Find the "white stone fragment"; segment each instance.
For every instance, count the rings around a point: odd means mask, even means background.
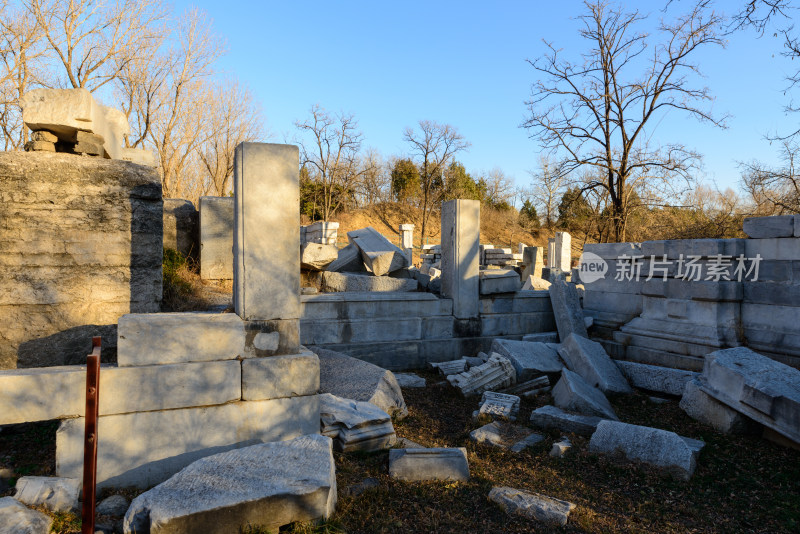
[[[470,439],[478,443],[486,444],[509,450],[513,452],[519,452],[525,448],[533,445],[544,439],[542,435],[534,433],[524,427],[500,421],[495,421],[470,432]]]
[[[391,477],[407,481],[450,480],[455,481],[467,481],[469,477],[469,467],[465,448],[458,448],[393,449],[389,451],[389,473]]]
[[[354,230],[347,233],[348,239],[359,248],[364,263],[375,276],[381,276],[408,266],[408,260],[403,250],[393,244],[376,230],[370,226],[358,230]]]
[[[514,421],[519,412],[520,404],[520,399],[518,396],[499,393],[489,391],[485,391],[482,396],[479,411],[480,414],[486,414],[495,417],[504,417]]]
[[[0,532],[11,534],[49,534],[52,523],[52,518],[39,511],[30,509],[12,497],[2,497],[0,500]]]
[[[413,373],[394,373],[394,376],[398,384],[401,388],[418,388],[425,387],[426,383],[425,379]]]
[[[16,484],[16,491],[14,498],[29,506],[42,506],[53,512],[70,512],[78,509],[81,484],[80,480],[72,478],[29,476],[19,478]]]
[[[583,312],[581,308],[579,296],[575,285],[567,282],[561,277],[551,277],[551,285],[549,288],[549,293],[553,309],[557,329],[562,343],[571,334],[575,334],[588,339],[588,334],[585,326]]]
[[[500,389],[512,385],[516,379],[516,373],[510,361],[498,354],[492,353],[486,363],[455,375],[448,376],[448,381],[455,387],[459,388],[465,396],[482,393],[488,390]]]
[[[371,403],[340,398],[330,394],[326,393],[320,395],[320,407],[321,433],[333,439],[335,448],[341,451],[373,451],[388,448],[396,442],[396,435],[389,415]]]
[[[735,410],[713,398],[702,390],[702,384],[698,378],[687,382],[679,405],[687,414],[694,419],[710,426],[719,432],[733,434],[745,433],[753,429],[756,425],[745,416]]]
[[[569,439],[563,436],[560,441],[554,443],[549,454],[552,457],[561,458],[568,452],[572,445]]]
[[[629,382],[635,387],[676,396],[682,395],[687,383],[700,374],[696,372],[651,365],[628,361],[617,361],[615,362]]]
[[[511,340],[497,338],[492,341],[491,351],[499,354],[510,360],[515,369],[517,381],[526,381],[546,373],[558,373],[564,366],[558,355],[557,351],[543,343]]]
[[[565,337],[558,352],[569,368],[578,374],[591,385],[598,388],[605,393],[632,393],[631,388],[620,370],[610,358],[601,344],[575,334]]]
[[[464,372],[467,368],[467,361],[462,358],[456,360],[440,362],[433,362],[429,365],[439,371],[441,375],[448,376]]]
[[[323,270],[338,258],[338,249],[333,245],[306,242],[301,247],[301,268],[309,270],[319,271]]]
[[[600,390],[591,386],[578,374],[565,369],[562,372],[562,376],[553,389],[554,404],[561,409],[586,415],[595,416],[608,419],[618,420],[612,406]]]
[[[529,275],[525,281],[522,287],[522,291],[531,290],[549,290],[551,283],[548,281],[536,276]]]
[[[489,494],[489,500],[496,503],[508,513],[521,516],[554,526],[566,526],[571,510],[575,508],[575,504],[560,500],[536,493],[530,493],[508,487],[493,487]]]

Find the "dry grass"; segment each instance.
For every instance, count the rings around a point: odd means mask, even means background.
[[[232,281],[210,281],[201,279],[199,273],[199,266],[195,260],[188,259],[178,252],[171,249],[165,249],[163,264],[163,293],[161,311],[170,312],[204,311],[214,306],[230,306],[232,297]]]

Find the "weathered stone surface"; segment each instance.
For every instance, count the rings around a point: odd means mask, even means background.
[[[56,152],[56,147],[55,143],[50,142],[46,141],[33,140],[28,142],[23,146],[26,151],[35,151],[52,152]]]
[[[528,278],[532,276],[541,279],[544,262],[544,247],[528,247],[526,246],[522,253],[523,255],[522,262],[524,266],[521,278],[523,280],[528,280]]]
[[[509,359],[516,370],[516,379],[520,382],[529,380],[544,373],[558,373],[564,366],[559,357],[557,352],[543,343],[510,340],[498,338],[492,341],[491,350]]]
[[[53,520],[48,516],[41,512],[30,509],[12,497],[2,497],[0,500],[0,525],[4,534],[49,534]]]
[[[365,361],[340,353],[326,349],[314,348],[314,352],[319,356],[320,382],[320,393],[330,393],[339,397],[360,401],[370,402],[382,410],[395,417],[402,418],[406,416],[408,412],[400,387],[392,372]]]
[[[530,392],[547,388],[550,384],[549,378],[546,376],[542,376],[537,378],[516,384],[501,391],[503,393],[513,395],[523,395]]]
[[[316,394],[320,387],[320,370],[319,359],[316,354],[308,352],[295,355],[285,355],[246,359],[241,362],[241,400],[263,400],[288,397],[311,395]]]
[[[488,390],[501,389],[509,386],[516,381],[516,373],[510,361],[498,354],[492,353],[485,364],[471,368],[467,371],[454,375],[447,376],[448,381],[455,387],[459,388],[465,396],[482,393]]]
[[[480,414],[486,414],[495,417],[503,417],[514,421],[519,412],[520,404],[520,398],[517,396],[489,391],[485,391],[482,396],[479,411]]]
[[[107,516],[117,518],[122,518],[126,513],[130,505],[130,501],[123,495],[114,494],[97,503],[96,510],[96,514],[99,516]]]
[[[575,334],[588,339],[588,334],[586,330],[579,298],[575,285],[568,283],[561,277],[551,277],[551,284],[549,291],[559,337],[563,342],[571,334]]]
[[[700,374],[695,372],[627,361],[617,361],[615,362],[629,382],[635,387],[676,396],[682,395],[688,382]]]
[[[569,369],[577,373],[590,385],[598,388],[605,393],[631,393],[632,390],[620,370],[604,350],[601,344],[575,334],[565,337],[558,352],[567,365]]]
[[[184,313],[129,314],[119,318],[118,337],[118,355],[117,360],[120,366],[134,366],[201,361],[227,360],[245,356],[245,324],[237,315],[229,313],[188,312]]]
[[[98,489],[134,486],[141,488],[151,487],[165,480],[197,459],[223,451],[247,446],[260,442],[284,440],[319,431],[319,402],[317,394],[308,396],[259,401],[237,402],[216,406],[101,416],[98,423],[102,430],[99,434],[97,473]],[[82,478],[84,432],[85,422],[83,418],[64,420],[56,434],[56,475],[74,478]],[[147,439],[132,439],[131,436],[147,436]]]
[[[518,273],[512,269],[494,269],[480,271],[479,282],[480,294],[484,295],[515,292],[519,290],[521,285]]]
[[[464,372],[468,367],[467,361],[463,358],[460,359],[441,362],[432,362],[431,366],[439,371],[442,375],[447,376]]]
[[[165,249],[172,249],[176,250],[185,256],[199,258],[200,254],[199,246],[199,213],[191,201],[183,199],[164,199],[163,212],[163,245]]]
[[[489,494],[489,500],[496,503],[508,513],[532,519],[549,525],[560,526],[566,525],[569,515],[575,504],[560,500],[536,493],[530,493],[508,487],[493,487]]]
[[[560,441],[554,443],[549,454],[551,457],[562,458],[568,452],[572,445],[569,439],[563,436]]]
[[[389,474],[394,478],[412,482],[417,481],[440,480],[467,481],[469,477],[469,470],[466,449],[462,447],[459,448],[394,449],[390,450],[389,459]]]
[[[234,214],[235,200],[231,197],[202,196],[199,200],[200,275],[204,279],[214,279],[231,280],[233,276],[233,252]]]
[[[782,215],[778,216],[756,217],[745,217],[743,223],[743,230],[746,235],[751,238],[770,238],[793,237],[794,231],[795,219],[796,215]]]
[[[664,469],[679,479],[688,480],[693,474],[700,449],[704,446],[703,442],[683,437],[669,431],[613,421],[600,421],[589,443],[589,451],[613,455],[620,454],[629,460],[643,462]]]
[[[324,269],[338,258],[338,249],[333,245],[306,242],[301,247],[301,268],[311,270],[315,270],[319,271]]]
[[[602,419],[598,417],[573,414],[568,413],[554,406],[547,405],[539,408],[533,411],[530,418],[531,423],[538,427],[547,429],[552,428],[567,432],[588,436],[592,435],[595,431],[599,423]]]
[[[4,152],[0,156],[0,229],[0,314],[0,368],[35,367],[83,362],[90,351],[92,335],[102,335],[105,358],[111,358],[116,344],[115,325],[121,314],[159,311],[162,287],[162,207],[160,178],[155,170],[110,160],[79,157],[63,154]]]
[[[554,343],[558,343],[558,332],[544,332],[542,333],[527,334],[523,336],[522,341],[531,342]]]
[[[495,421],[470,432],[470,439],[478,443],[486,444],[518,452],[529,446],[533,445],[544,439],[542,435],[534,433],[528,429],[524,427],[500,421]]]
[[[522,287],[522,290],[548,290],[551,284],[550,282],[539,277],[536,277],[530,274],[527,278],[523,278],[525,281]]]
[[[781,363],[756,353],[746,347],[737,347],[714,352],[706,356],[701,383],[704,391],[719,401],[800,444],[800,371]]]
[[[359,248],[364,263],[375,276],[381,276],[408,266],[408,261],[404,251],[392,243],[371,226],[357,230],[347,232],[348,239]]]
[[[553,389],[553,397],[555,405],[561,409],[586,415],[591,415],[614,420],[618,420],[613,408],[601,391],[585,382],[581,376],[564,368],[561,378]]]
[[[340,451],[374,451],[387,448],[394,444],[396,440],[395,432],[389,414],[368,402],[345,399],[326,393],[320,395],[320,405],[321,433],[333,439],[335,448]]]
[[[553,265],[554,268],[563,272],[571,272],[572,264],[571,235],[566,232],[556,232],[555,237],[554,258],[555,262]]]
[[[203,532],[208,534],[237,532],[249,525],[256,525],[275,530],[288,523],[328,517],[333,513],[336,500],[336,481],[331,439],[318,435],[307,435],[288,441],[256,445],[207,457],[193,463],[168,480],[134,499],[124,519],[125,534],[148,532],[152,534],[175,532]]]
[[[403,279],[384,276],[374,276],[367,274],[360,274],[340,272],[333,272],[327,271],[323,273],[323,292],[407,292],[416,291],[418,287],[418,282],[414,279]]]
[[[326,271],[331,272],[362,272],[366,271],[361,255],[360,249],[355,244],[351,243],[338,251],[337,259],[327,266]]]
[[[15,499],[29,506],[42,506],[53,512],[67,512],[77,510],[79,506],[79,500],[81,485],[81,480],[74,478],[68,478],[33,476],[26,476],[19,479],[16,484]]]
[[[418,388],[425,387],[426,383],[425,379],[413,373],[394,373],[394,376],[398,384],[401,388]]]
[[[476,200],[455,199],[443,203],[441,211],[441,271],[441,292],[442,296],[453,300],[453,315],[459,319],[475,318],[479,316],[479,255],[480,221],[480,202]]]
[[[58,137],[54,134],[46,130],[37,130],[31,132],[31,140],[36,141],[42,141],[50,143],[55,143],[58,141]]]
[[[681,399],[679,406],[692,418],[710,426],[720,432],[733,434],[746,433],[752,430],[756,425],[745,416],[726,405],[716,400],[701,389],[702,385],[699,379],[693,379],[686,383],[684,394]]]

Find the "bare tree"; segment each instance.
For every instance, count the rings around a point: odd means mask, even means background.
[[[513,179],[509,177],[499,168],[495,168],[490,171],[482,178],[486,186],[485,201],[496,206],[504,204],[511,205],[518,191],[516,190]]]
[[[800,161],[800,147],[795,143],[785,140],[783,144],[782,153],[783,165],[778,167],[772,167],[757,161],[739,164],[742,171],[742,185],[749,195],[755,206],[754,213],[760,215],[773,215],[791,213],[800,213],[800,170],[797,165]]]
[[[386,201],[390,197],[391,181],[389,173],[389,168],[380,153],[375,148],[369,148],[360,159],[359,166],[363,169],[362,176],[357,188],[357,194],[363,206],[374,205]]]
[[[532,178],[532,187],[530,193],[539,207],[544,219],[546,228],[552,229],[555,222],[558,201],[563,193],[566,181],[566,176],[562,165],[557,164],[545,155],[539,157],[539,165],[537,170],[528,172]]]
[[[301,165],[310,170],[310,177],[320,190],[321,194],[319,201],[323,220],[328,220],[342,205],[353,192],[359,179],[367,172],[367,168],[359,165],[359,153],[363,136],[358,129],[357,121],[352,114],[340,114],[334,117],[318,105],[313,105],[310,111],[310,117],[304,121],[298,121],[294,124],[306,138],[301,140]]]
[[[523,125],[545,150],[558,154],[571,168],[594,167],[601,171],[597,180],[583,186],[583,190],[602,188],[608,192],[615,240],[625,241],[629,202],[639,180],[667,184],[676,177],[691,180],[690,172],[700,156],[678,143],[650,148],[646,139],[665,112],[676,110],[718,126],[725,125],[697,104],[713,100],[708,89],[689,87],[688,75],[699,72],[698,66],[688,61],[698,49],[712,45],[724,45],[718,32],[721,21],[719,16],[699,5],[673,23],[660,23],[659,31],[664,40],[652,46],[646,56],[650,35],[637,31],[637,25],[646,18],[637,12],[626,13],[603,2],[585,3],[588,14],[581,17],[583,24],[580,35],[589,42],[590,48],[578,64],[562,58],[560,50],[550,43],[545,43],[549,50],[544,56],[530,63],[541,77],[532,87],[532,98],[527,103],[530,115]]]
[[[427,236],[428,219],[433,211],[438,208],[445,191],[443,180],[444,171],[447,165],[456,153],[467,149],[470,145],[457,131],[453,126],[426,120],[418,122],[418,130],[406,128],[404,132],[404,140],[410,144],[412,156],[416,161],[420,177],[420,189],[422,216],[420,236],[420,243],[424,243]]]

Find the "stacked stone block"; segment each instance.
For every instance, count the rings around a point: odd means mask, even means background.
[[[301,226],[300,233],[300,241],[301,245],[305,243],[314,243],[328,245],[336,245],[338,238],[338,234],[339,222],[318,221],[306,226]]]
[[[441,264],[442,250],[441,245],[422,245],[422,253],[420,254],[421,264],[420,271],[427,273],[432,268],[440,268]]]

